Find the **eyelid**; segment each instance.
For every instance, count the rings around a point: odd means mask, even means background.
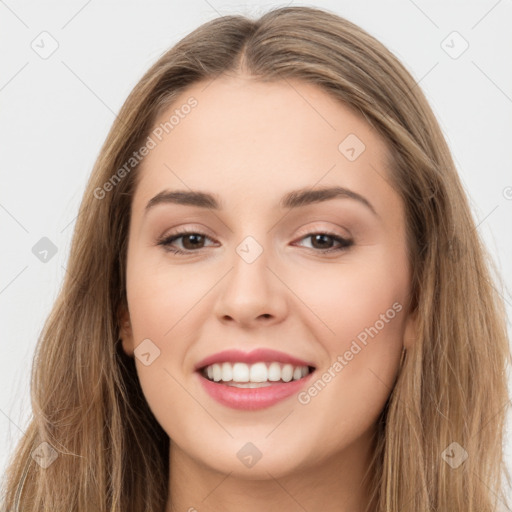
[[[352,240],[353,237],[349,234],[344,234],[339,231],[339,227],[337,228],[325,227],[325,224],[318,223],[312,225],[308,224],[299,228],[300,233],[299,236],[300,237],[316,233],[328,233],[332,235],[338,236],[347,240]]]
[[[190,224],[183,227],[179,226],[166,231],[158,239],[160,240],[169,238],[176,235],[183,234],[200,234],[208,237],[212,239],[215,239],[211,231],[211,230],[200,224],[196,225],[192,224],[191,226]]]
[[[298,240],[308,235],[323,233],[342,238],[348,241],[354,240],[350,234],[344,234],[330,228],[327,228],[319,223],[312,225],[304,225],[299,228],[299,233],[295,239]],[[176,235],[197,234],[207,237],[214,241],[216,241],[209,230],[202,226],[197,228],[193,225],[188,225],[188,226],[176,228],[158,238],[159,241],[168,239]]]

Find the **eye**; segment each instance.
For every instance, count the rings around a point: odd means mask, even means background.
[[[184,230],[180,232],[163,238],[158,240],[157,244],[163,246],[165,250],[177,254],[188,254],[204,248],[204,243],[206,239],[213,240],[205,234],[195,231]],[[341,252],[346,250],[354,244],[353,240],[344,238],[333,233],[325,232],[318,232],[314,233],[310,233],[298,240],[304,240],[309,238],[313,241],[311,249],[317,249],[317,252],[325,253],[336,252]],[[182,245],[183,249],[173,246],[174,242],[182,238]],[[332,248],[332,241],[339,244]]]
[[[299,240],[311,239],[312,247],[314,249],[318,249],[321,253],[335,252],[339,252],[343,251],[347,249],[354,244],[353,240],[344,238],[333,233],[325,232],[318,232],[314,233],[310,233]],[[332,247],[332,242],[329,242],[329,239],[338,243],[338,247]]]
[[[180,232],[166,237],[158,241],[158,245],[163,246],[165,250],[176,254],[187,254],[192,252],[196,249],[201,249],[205,239],[212,239],[203,233],[192,231],[184,230]],[[175,241],[183,238],[182,245],[185,250],[171,246]]]

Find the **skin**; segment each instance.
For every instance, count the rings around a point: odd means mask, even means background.
[[[141,179],[133,198],[127,261],[127,310],[123,312],[121,336],[125,352],[134,357],[134,349],[148,337],[161,353],[148,367],[136,358],[137,372],[147,401],[159,422],[171,438],[168,510],[227,511],[310,511],[363,512],[370,490],[360,484],[372,454],[375,424],[394,385],[403,345],[408,348],[415,336],[415,318],[407,312],[411,273],[407,259],[403,203],[390,184],[385,162],[388,150],[379,134],[361,117],[316,86],[299,81],[263,83],[244,75],[220,77],[210,83],[197,83],[181,94],[155,124],[168,120],[173,111],[194,95],[199,104],[146,156],[140,169]],[[328,370],[364,329],[374,325],[395,302],[403,308],[374,336],[322,390],[305,405],[294,396],[259,411],[239,411],[220,405],[206,394],[192,368],[200,359],[228,348],[273,348],[314,362],[319,376]],[[354,199],[337,198],[291,210],[279,209],[279,199],[290,190],[335,185],[346,187],[364,196],[374,207],[378,215]],[[168,204],[156,206],[144,217],[144,209],[149,200],[163,190],[193,189],[217,194],[226,207],[219,211],[186,205]],[[172,245],[190,253],[177,256],[156,243],[159,238],[179,232],[183,227],[208,236],[195,244],[188,236],[175,240]],[[264,251],[251,265],[236,253],[237,245],[250,234]],[[337,147],[352,132],[367,146],[357,159],[350,162]],[[309,235],[321,232],[352,239],[355,243],[343,252],[322,253],[321,248],[340,247],[334,238],[317,241]],[[249,441],[263,454],[252,468],[241,463],[236,453]]]

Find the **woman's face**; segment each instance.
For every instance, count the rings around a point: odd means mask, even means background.
[[[245,76],[197,83],[181,94],[155,125],[140,170],[140,182],[133,198],[127,261],[127,294],[129,314],[125,314],[121,333],[125,352],[134,356],[142,389],[152,412],[172,440],[177,459],[246,478],[277,477],[343,457],[358,462],[366,456],[376,421],[385,404],[398,370],[401,351],[414,337],[413,321],[407,310],[411,276],[406,254],[404,207],[391,185],[385,168],[386,148],[380,137],[365,121],[317,87],[300,81],[262,83]],[[239,354],[219,355],[204,376],[197,368],[225,350],[238,350]],[[320,191],[337,187],[341,193]]]

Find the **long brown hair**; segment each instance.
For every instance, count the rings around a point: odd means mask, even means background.
[[[33,417],[13,456],[4,482],[6,510],[37,511],[162,512],[167,499],[169,439],[148,408],[140,387],[133,360],[125,355],[119,345],[119,311],[126,306],[126,255],[131,202],[137,183],[138,165],[126,169],[126,162],[145,143],[157,117],[188,86],[201,80],[211,80],[223,73],[243,71],[264,82],[296,78],[316,85],[357,111],[379,132],[391,151],[391,182],[405,203],[408,252],[412,271],[412,308],[419,317],[418,337],[407,354],[380,420],[374,461],[373,500],[376,512],[420,511],[457,512],[492,512],[506,499],[502,487],[506,472],[502,446],[508,396],[506,372],[510,357],[505,308],[497,288],[499,276],[479,236],[447,144],[420,87],[393,54],[360,27],[328,11],[305,7],[288,7],[271,10],[255,21],[242,16],[224,16],[203,24],[168,51],[149,69],[127,98],[102,148],[87,185],[74,231],[66,276],[57,299],[38,340],[31,383]],[[45,448],[46,457],[58,456],[45,468],[32,456]],[[455,456],[460,464],[449,463]]]

